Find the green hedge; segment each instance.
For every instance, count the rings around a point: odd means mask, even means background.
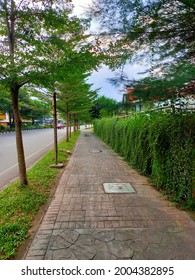
[[[143,174],[149,177],[151,182],[171,197],[173,201],[186,205],[191,209],[195,209],[195,203],[193,195],[194,189],[194,171],[193,167],[194,161],[194,142],[195,120],[195,114],[189,114],[184,115],[180,114],[167,114],[154,113],[150,114],[138,114],[129,119],[120,119],[114,118],[97,120],[94,124],[94,131],[100,138],[114,149],[118,153],[125,158],[131,166]]]
[[[49,128],[53,128],[53,125],[49,124],[45,124],[44,126],[37,124],[34,125],[30,124],[22,124],[22,130],[40,129]],[[13,127],[9,128],[11,127],[5,127],[1,125],[0,126],[0,133],[15,131],[15,128]]]

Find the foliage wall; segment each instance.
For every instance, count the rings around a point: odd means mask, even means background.
[[[193,197],[194,188],[193,181],[194,147],[195,115],[189,114],[184,115],[180,114],[154,114],[138,114],[129,119],[119,119],[115,118],[96,120],[94,126],[95,133],[118,153],[134,168],[143,174],[149,177],[150,181],[170,197],[174,201],[187,206],[189,208],[195,208],[195,197]]]

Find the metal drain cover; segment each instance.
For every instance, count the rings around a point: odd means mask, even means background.
[[[90,153],[97,153],[102,152],[102,150],[89,150]]]
[[[104,189],[106,193],[135,193],[135,189],[132,187],[130,183],[103,183]]]

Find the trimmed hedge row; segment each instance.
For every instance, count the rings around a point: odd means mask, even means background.
[[[138,114],[129,119],[120,119],[114,118],[97,120],[94,124],[94,131],[100,138],[114,149],[118,153],[125,158],[129,164],[143,174],[149,177],[151,182],[156,186],[161,189],[167,194],[171,196],[172,200],[181,204],[185,204],[190,209],[195,209],[195,200],[193,196],[194,188],[193,164],[194,162],[194,147],[195,115],[189,114],[185,115],[179,114],[166,114],[155,113],[151,114]]]
[[[47,124],[43,126],[36,124],[35,125],[27,124],[28,125],[23,124],[22,126],[22,130],[37,129],[51,128],[54,126],[52,125]],[[0,125],[0,133],[3,132],[8,132],[15,131],[15,128],[13,127],[9,128],[11,127],[7,127]]]

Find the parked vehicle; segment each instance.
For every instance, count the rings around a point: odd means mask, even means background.
[[[57,129],[64,129],[64,125],[62,124],[58,124],[57,127]]]

